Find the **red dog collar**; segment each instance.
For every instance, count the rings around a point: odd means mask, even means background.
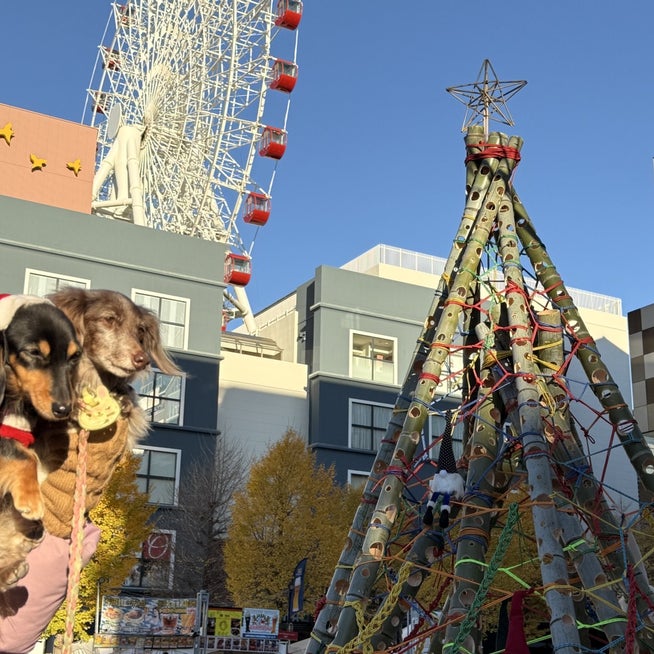
[[[20,429],[4,424],[0,424],[0,437],[13,439],[21,443],[26,447],[30,447],[34,443],[35,439],[33,435],[30,431]]]

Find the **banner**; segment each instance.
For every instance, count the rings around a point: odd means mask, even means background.
[[[243,617],[242,638],[276,639],[278,633],[279,611],[270,609],[243,608]]]
[[[229,608],[209,607],[207,614],[208,619],[207,624],[207,635],[211,636],[232,637],[240,637],[241,634],[243,613],[241,608]]]
[[[99,634],[125,635],[129,634],[148,635],[184,636],[191,636],[194,632],[196,617],[196,598],[182,599],[125,597],[105,596],[102,600],[99,629]]]
[[[289,594],[289,618],[303,609],[304,583],[304,579],[307,560],[305,557],[297,564],[293,575],[293,579]]]

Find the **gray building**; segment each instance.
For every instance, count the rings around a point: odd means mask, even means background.
[[[185,375],[173,378],[154,371],[137,387],[153,424],[151,432],[141,447],[143,451],[139,482],[159,508],[156,518],[158,542],[173,545],[178,535],[174,527],[174,509],[178,501],[180,486],[194,462],[211,460],[218,435],[218,390],[223,283],[224,245],[190,238],[0,195],[0,259],[2,266],[0,289],[6,293],[33,293],[43,295],[62,285],[112,289],[123,293],[138,303],[151,307],[159,316],[166,345]],[[128,582],[136,588],[160,587],[161,582],[149,578],[146,559]],[[199,588],[201,583],[198,579],[176,578],[171,556],[165,585],[170,588]]]
[[[427,317],[445,259],[386,245],[378,245],[339,268],[319,265],[313,278],[256,316],[261,335],[278,344],[283,343],[277,359],[293,366],[306,366],[307,440],[322,465],[334,464],[339,482],[360,483],[367,476],[404,380],[411,364],[423,323]],[[568,287],[606,363],[627,401],[631,402],[627,324],[619,299]],[[429,447],[432,438],[442,434],[443,415],[447,409],[458,407],[461,401],[460,390],[446,374],[440,384],[429,422],[422,437],[424,446]],[[612,477],[618,490],[633,502],[637,497],[635,474],[622,448],[616,448],[611,454]],[[585,421],[592,422],[594,411],[601,411],[600,405],[584,387],[575,384],[574,391],[584,393],[584,401],[574,408]],[[596,442],[593,449],[599,465],[611,436],[608,425],[597,424],[594,428]],[[572,361],[569,378],[583,380],[585,376],[578,363]],[[462,428],[459,424],[454,434],[455,456],[461,453]],[[452,356],[449,363],[453,371],[462,367]],[[221,405],[221,420],[225,419],[231,408]],[[223,384],[230,381],[221,375],[221,394]]]

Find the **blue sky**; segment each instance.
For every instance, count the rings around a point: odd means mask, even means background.
[[[412,3],[386,0],[306,0],[299,40],[300,77],[291,98],[287,152],[277,168],[271,219],[258,236],[254,252],[254,276],[247,292],[256,311],[310,279],[319,264],[339,266],[380,242],[446,257],[464,205],[464,152],[461,128],[466,108],[444,91],[446,87],[474,82],[484,59],[489,59],[501,80],[528,80],[527,86],[509,103],[515,126],[492,126],[525,139],[514,185],[567,285],[623,298],[624,312],[654,302],[652,255],[654,200],[654,137],[649,126],[654,101],[652,32],[654,5],[650,0],[619,2],[580,0],[506,0],[501,3],[418,0]],[[0,102],[80,122],[96,52],[111,8],[108,0],[70,0],[64,3],[37,0],[30,3],[5,3],[0,48]]]

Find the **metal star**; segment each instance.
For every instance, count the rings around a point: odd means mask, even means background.
[[[66,167],[67,169],[72,171],[75,175],[77,177],[82,168],[80,159],[76,159],[75,161],[66,163]]]
[[[13,127],[11,122],[8,122],[4,127],[0,129],[0,138],[2,138],[6,141],[7,145],[11,145],[11,140],[14,135]]]
[[[527,84],[526,80],[500,82],[489,60],[485,59],[483,63],[477,79],[474,83],[446,88],[447,92],[463,103],[467,108],[462,131],[466,131],[469,126],[477,122],[478,117],[481,117],[486,139],[489,131],[489,121],[493,120],[510,126],[514,124],[506,102]]]
[[[32,172],[39,170],[43,170],[47,163],[46,159],[41,158],[32,153],[30,155],[30,159],[32,166]]]

